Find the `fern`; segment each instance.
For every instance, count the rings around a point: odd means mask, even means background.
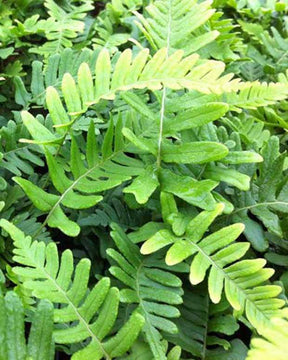
[[[137,311],[132,314],[129,320],[117,334],[105,341],[105,337],[110,333],[117,316],[119,301],[119,292],[117,288],[110,288],[109,278],[102,278],[87,294],[87,286],[89,277],[90,263],[88,259],[83,259],[79,262],[74,271],[72,251],[67,250],[63,253],[59,262],[56,244],[52,242],[46,245],[40,242],[32,242],[30,237],[25,237],[24,233],[5,220],[1,220],[1,226],[9,232],[14,241],[15,249],[14,259],[20,266],[13,267],[13,272],[21,277],[24,286],[32,291],[33,296],[46,299],[61,306],[54,310],[54,322],[60,324],[75,322],[75,325],[67,328],[63,327],[54,330],[53,335],[56,343],[67,344],[79,342],[90,339],[89,344],[73,355],[73,359],[86,359],[92,357],[96,359],[109,358],[119,356],[126,352],[137,337],[144,323],[143,317]],[[97,319],[93,318],[98,313]]]
[[[248,353],[247,360],[264,360],[269,359],[272,357],[277,358],[277,360],[282,360],[286,359],[287,355],[287,320],[275,318],[271,320],[270,326],[264,330],[263,334],[264,338],[253,338],[251,344],[251,349]]]
[[[62,231],[71,236],[76,236],[79,232],[79,227],[68,220],[59,206],[61,202],[66,206],[75,208],[75,203],[79,203],[79,208],[84,206],[84,197],[74,194],[73,189],[90,193],[106,190],[129,179],[131,175],[141,175],[136,181],[141,181],[141,176],[147,179],[147,174],[142,175],[138,168],[142,168],[142,164],[118,153],[123,145],[120,135],[115,139],[115,157],[112,148],[113,129],[112,123],[103,143],[102,152],[102,161],[97,161],[94,154],[96,150],[93,139],[94,133],[93,127],[90,131],[87,157],[89,169],[87,170],[82,162],[74,140],[71,147],[71,169],[75,180],[71,182],[51,155],[52,150],[50,145],[63,143],[67,130],[82,112],[86,111],[87,107],[103,98],[109,99],[114,98],[117,88],[126,90],[132,87],[146,87],[156,89],[163,83],[171,87],[200,87],[205,92],[213,91],[211,87],[211,80],[214,75],[215,83],[215,91],[219,92],[219,83],[223,82],[223,86],[238,86],[238,83],[233,81],[229,82],[230,76],[224,76],[220,81],[218,69],[209,68],[209,63],[205,64],[207,73],[203,78],[201,64],[186,75],[187,71],[195,63],[196,57],[190,64],[190,59],[184,61],[185,65],[178,74],[170,73],[167,64],[171,61],[174,65],[174,58],[179,63],[181,53],[176,53],[165,61],[166,50],[161,50],[145,65],[148,54],[146,50],[141,51],[133,61],[130,67],[135,70],[129,72],[127,65],[130,61],[131,52],[125,51],[118,60],[110,85],[110,62],[107,51],[103,51],[98,57],[96,65],[96,100],[94,100],[94,87],[90,71],[87,65],[82,65],[79,70],[78,78],[80,94],[71,75],[67,74],[63,77],[62,88],[67,107],[71,117],[67,114],[62,104],[58,93],[53,87],[47,89],[46,100],[57,134],[53,134],[28,112],[21,112],[24,123],[37,144],[49,145],[46,155],[49,169],[52,174],[52,181],[57,190],[61,192],[61,196],[49,195],[26,180],[18,178],[14,179],[26,192],[35,206],[41,210],[49,213],[45,223],[52,227],[59,227]],[[200,143],[195,147],[193,144],[179,145],[175,156],[170,155],[171,149],[170,144],[163,144],[163,157],[166,162],[179,162],[182,155],[184,162],[195,161],[199,155],[197,147],[201,145],[201,151],[207,148],[205,155],[201,161],[207,162],[225,156],[227,152],[226,148],[217,144]],[[92,183],[84,179],[88,176],[98,180],[102,177],[106,177],[109,172],[114,174],[114,180],[102,182],[102,187],[95,183],[96,188],[92,189]],[[158,80],[153,77],[158,61],[162,62],[163,74]],[[86,203],[85,207],[93,206],[102,199],[98,196],[85,197],[90,203]],[[122,129],[124,134],[130,141],[139,145],[141,141],[135,139],[129,130]],[[124,177],[122,167],[114,165],[111,161],[115,161],[123,165],[129,165]],[[205,79],[209,75],[209,87],[204,90]],[[143,144],[143,146],[156,155],[156,148],[152,149]],[[72,92],[78,98],[77,102],[71,96]],[[126,79],[121,68],[125,68],[127,79]],[[105,174],[101,169],[106,167]],[[106,74],[101,70],[105,68]],[[99,78],[97,81],[97,73],[99,73]],[[160,69],[157,74],[162,74]],[[134,168],[129,170],[129,166]]]
[[[0,133],[1,139],[0,149],[1,153],[1,161],[0,166],[7,170],[15,175],[20,176],[23,174],[32,175],[34,172],[33,166],[43,167],[44,163],[42,159],[42,155],[41,151],[37,146],[30,144],[19,144],[19,139],[23,137],[27,137],[27,130],[22,124],[18,124],[11,120],[7,124],[7,126],[3,126]]]
[[[0,208],[1,212],[0,261],[0,359],[50,359],[54,358],[137,360],[231,360],[285,358],[288,248],[287,157],[288,97],[287,64],[287,1],[265,0],[105,0],[8,0],[0,4],[0,104]],[[265,268],[266,260],[272,268]],[[245,346],[251,341],[250,350]]]
[[[65,48],[72,46],[72,39],[75,39],[79,33],[83,32],[84,28],[84,24],[81,20],[86,16],[87,12],[93,9],[91,1],[82,2],[83,4],[79,6],[70,5],[68,12],[67,12],[52,0],[45,0],[44,4],[50,17],[46,20],[39,20],[37,27],[39,32],[44,32],[49,41],[37,48],[33,48],[29,51],[42,55],[47,56],[54,53],[60,53]]]
[[[223,348],[229,353],[231,350],[231,355],[236,357],[236,352],[233,345],[228,341],[223,339],[223,334],[231,336],[238,330],[239,326],[236,320],[228,310],[229,306],[224,300],[218,305],[214,305],[210,303],[206,288],[197,287],[192,289],[185,289],[184,293],[183,302],[179,309],[181,313],[181,317],[175,321],[179,331],[177,334],[165,334],[166,338],[173,343],[176,344],[189,353],[202,359],[210,359],[222,352]]]
[[[36,60],[32,62],[32,68],[31,81],[28,90],[21,77],[15,77],[14,81],[15,83],[15,100],[17,104],[21,105],[26,109],[27,109],[34,104],[41,106],[45,105],[45,97],[46,89],[50,86],[57,88],[59,88],[65,73],[69,73],[75,78],[81,64],[85,61],[92,68],[94,68],[96,60],[98,54],[88,49],[85,49],[81,51],[77,51],[70,48],[66,48],[59,54],[53,54],[47,58],[45,67],[41,61]]]
[[[120,228],[114,224],[111,235],[120,252],[110,249],[107,250],[108,255],[116,262],[118,266],[112,266],[109,271],[125,285],[129,287],[120,290],[120,298],[122,302],[138,304],[139,312],[145,317],[145,324],[143,330],[153,354],[153,359],[166,359],[165,352],[160,343],[162,331],[173,333],[177,332],[177,328],[170,319],[181,315],[175,306],[182,302],[181,280],[176,276],[166,271],[164,265],[152,258],[146,262],[140,254],[138,247],[134,245]]]
[[[124,144],[119,131],[120,121],[116,130],[116,136],[114,139],[114,129],[112,121],[110,127],[102,144],[101,157],[99,157],[95,136],[95,130],[92,122],[88,133],[86,157],[88,168],[83,161],[76,140],[73,139],[71,145],[71,160],[70,167],[74,180],[67,177],[61,165],[52,155],[47,149],[46,156],[52,182],[56,189],[61,195],[50,194],[39,188],[27,180],[16,177],[14,179],[25,191],[35,206],[44,212],[48,212],[47,218],[43,224],[47,224],[52,227],[57,227],[69,236],[77,236],[80,230],[79,226],[75,223],[68,219],[61,208],[61,205],[74,209],[82,209],[91,207],[103,199],[101,195],[89,195],[94,193],[98,193],[116,186],[129,179],[131,176],[142,172],[142,163],[123,154],[123,148]]]
[[[166,265],[175,265],[194,254],[190,269],[190,281],[193,285],[201,283],[204,279],[206,272],[210,269],[208,280],[208,289],[211,300],[215,303],[219,303],[223,290],[232,307],[241,313],[245,310],[249,322],[261,333],[263,328],[269,325],[271,317],[281,315],[281,308],[285,303],[276,297],[281,291],[280,287],[273,285],[263,285],[263,283],[271,277],[274,271],[270,269],[263,269],[265,262],[261,259],[246,259],[239,261],[239,258],[243,257],[249,248],[249,243],[233,243],[245,228],[242,224],[235,224],[224,228],[202,239],[203,235],[216,216],[222,212],[224,206],[219,204],[214,211],[202,212],[189,223],[184,236],[177,237],[168,230],[160,230],[142,245],[141,250],[142,254],[150,254],[166,246],[171,245],[166,255]],[[265,299],[261,296],[265,291]]]
[[[248,212],[250,212],[256,216],[271,232],[280,237],[283,236],[284,228],[281,227],[281,213],[285,215],[287,212],[287,181],[283,172],[286,153],[280,154],[279,149],[279,142],[277,138],[272,136],[264,146],[262,152],[264,160],[263,165],[258,167],[259,175],[256,175],[251,192],[248,193],[246,197],[239,197],[239,204],[236,209],[234,218],[245,222],[248,218]]]
[[[162,85],[174,89],[186,88],[191,90],[194,89],[204,93],[220,93],[227,92],[241,88],[238,79],[230,80],[234,75],[226,75],[221,78],[221,74],[224,70],[224,64],[220,62],[208,61],[203,64],[197,64],[198,56],[196,55],[182,59],[183,51],[178,51],[166,59],[167,51],[164,47],[156,53],[149,61],[148,59],[149,51],[145,49],[139,52],[137,56],[132,60],[132,52],[128,49],[123,52],[112,70],[109,53],[105,50],[101,51],[97,59],[95,71],[95,85],[93,82],[92,76],[89,66],[84,63],[79,68],[77,86],[71,75],[67,73],[63,76],[62,85],[62,90],[68,111],[67,114],[65,110],[58,93],[53,87],[48,87],[46,95],[46,100],[54,125],[60,127],[59,131],[69,127],[77,118],[81,114],[87,111],[87,108],[97,103],[102,99],[113,100],[117,91],[125,91],[135,88],[147,88],[153,90],[161,89]],[[25,122],[28,129],[35,140],[42,142],[41,135],[37,135],[29,126],[30,121]],[[176,72],[175,71],[176,66],[179,66]],[[42,127],[38,125],[38,131]],[[52,141],[52,134],[49,139]]]
[[[197,34],[197,30],[213,15],[214,11],[210,6],[212,2],[206,1],[200,4],[193,0],[189,1],[182,1],[176,0],[163,1],[159,0],[145,8],[151,18],[147,18],[137,12],[136,14],[140,21],[138,25],[150,43],[152,47],[156,50],[166,46],[168,38],[171,51],[181,48],[184,51],[185,55],[189,55],[214,40],[219,35],[218,31],[205,32],[201,34],[201,32]]]

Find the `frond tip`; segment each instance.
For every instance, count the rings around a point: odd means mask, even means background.
[[[271,320],[271,324],[262,331],[263,338],[253,338],[251,342],[251,348],[248,353],[247,360],[271,360],[269,359],[285,360],[287,359],[288,349],[288,323],[287,319],[275,318]]]

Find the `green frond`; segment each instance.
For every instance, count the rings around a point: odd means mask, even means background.
[[[174,320],[179,330],[177,334],[165,334],[166,339],[179,346],[184,350],[194,356],[203,360],[212,359],[226,349],[226,357],[229,354],[237,359],[245,359],[245,350],[242,352],[241,356],[237,357],[237,353],[234,348],[233,344],[226,340],[223,335],[232,336],[238,330],[239,326],[236,319],[233,317],[228,303],[224,301],[217,305],[211,304],[205,287],[194,287],[189,289],[185,288],[184,292],[183,303],[178,307],[182,317]],[[241,347],[245,348],[244,343]]]
[[[66,234],[70,236],[77,236],[80,230],[79,226],[68,218],[62,209],[62,206],[72,209],[83,209],[91,207],[100,202],[103,197],[98,194],[117,186],[125,181],[130,179],[132,175],[137,175],[143,173],[143,163],[139,160],[130,158],[124,154],[125,144],[122,139],[120,130],[122,125],[120,119],[114,130],[112,120],[104,138],[101,150],[98,149],[95,137],[95,129],[92,121],[87,135],[86,154],[86,161],[83,161],[83,157],[78,147],[76,139],[72,138],[70,153],[70,161],[69,172],[71,172],[71,177],[67,176],[60,162],[46,149],[46,158],[51,177],[52,184],[60,195],[48,193],[27,180],[17,177],[13,178],[16,183],[20,185],[35,206],[44,213],[48,213],[45,223],[52,227],[57,227]],[[36,131],[33,124],[37,124],[35,118],[28,113],[23,115],[24,121],[26,125],[35,136],[46,136]]]
[[[128,49],[121,53],[116,64],[112,67],[108,50],[102,50],[98,56],[95,68],[95,81],[93,81],[91,69],[83,62],[79,68],[77,81],[67,72],[62,78],[62,92],[64,97],[65,107],[58,93],[53,87],[47,88],[46,99],[48,109],[57,132],[62,132],[70,128],[74,121],[91,106],[98,103],[101,99],[114,100],[116,92],[134,89],[142,89],[159,90],[163,86],[176,90],[184,88],[205,93],[214,93],[219,94],[241,88],[241,84],[238,79],[231,80],[233,76],[232,74],[221,76],[225,68],[224,63],[213,61],[197,62],[198,58],[196,54],[189,57],[183,58],[183,51],[179,50],[167,58],[167,48],[162,48],[149,60],[149,49],[142,50],[132,60],[132,51]],[[55,134],[46,135],[42,141],[52,141],[53,136],[57,142]],[[34,139],[41,142],[40,135]],[[67,107],[68,113],[64,108]]]
[[[286,360],[288,351],[288,347],[287,343],[288,337],[288,324],[286,319],[274,318],[276,319],[272,319],[270,325],[264,329],[262,334],[264,338],[253,338],[251,342],[251,348],[248,353],[247,360],[268,360],[272,358],[276,360]]]
[[[240,109],[254,109],[258,107],[262,107],[275,104],[277,102],[286,99],[288,95],[288,88],[286,84],[280,83],[272,83],[266,84],[265,82],[261,83],[257,81],[256,82],[248,83],[239,91],[234,93],[234,92],[227,94],[226,100],[229,105],[231,110],[236,111]]]
[[[287,179],[283,173],[287,156],[285,153],[280,153],[279,139],[275,136],[271,136],[263,147],[262,150],[263,163],[258,165],[258,173],[255,174],[252,188],[249,192],[246,197],[239,197],[235,194],[238,198],[238,205],[235,211],[234,219],[245,223],[253,221],[249,217],[249,212],[256,216],[263,225],[272,233],[281,238],[285,232],[285,224],[282,225],[281,220],[281,213],[285,217],[288,211],[287,192]],[[256,237],[251,232],[249,237]],[[258,248],[258,250],[263,251],[263,248]],[[256,172],[255,168],[252,172]],[[234,197],[231,197],[233,202]]]
[[[73,257],[71,250],[64,251],[60,260],[56,244],[52,242],[46,245],[42,242],[32,241],[30,237],[25,237],[24,233],[2,218],[0,224],[10,235],[14,241],[14,261],[20,265],[13,267],[13,272],[20,276],[24,287],[30,289],[35,297],[41,299],[47,299],[58,306],[54,310],[54,324],[65,324],[74,322],[74,326],[59,327],[53,331],[53,337],[56,343],[63,344],[70,344],[82,342],[89,339],[87,346],[73,354],[73,359],[82,360],[91,358],[99,360],[103,358],[110,359],[125,353],[136,339],[144,323],[144,317],[135,311],[122,328],[114,335],[105,340],[111,331],[117,317],[119,302],[119,292],[117,288],[111,287],[109,278],[103,278],[88,292],[88,286],[90,263],[88,259],[81,259],[74,270]]]
[[[137,24],[155,51],[167,45],[168,38],[171,50],[183,49],[186,56],[197,51],[214,40],[219,35],[219,31],[198,31],[214,14],[215,10],[211,8],[211,0],[200,3],[194,0],[185,1],[177,0],[171,0],[167,1],[159,0],[145,7],[149,17],[144,16],[136,12],[139,21]]]
[[[18,124],[11,120],[6,124],[8,125],[2,127],[0,131],[0,135],[1,139],[0,144],[0,150],[1,156],[0,167],[7,170],[13,174],[19,176],[23,174],[32,175],[34,171],[33,167],[36,166],[43,167],[44,163],[42,159],[43,155],[40,149],[36,146],[32,144],[19,144],[19,139],[28,136],[27,130],[22,124]]]
[[[139,312],[145,317],[145,323],[143,330],[148,343],[153,354],[153,358],[159,360],[166,359],[165,352],[160,342],[162,338],[161,332],[175,333],[178,329],[170,319],[177,318],[180,314],[175,305],[180,304],[182,300],[181,280],[173,274],[167,271],[164,263],[157,262],[152,258],[146,259],[141,255],[138,247],[132,242],[118,225],[114,224],[112,226],[113,230],[111,235],[119,251],[112,249],[107,249],[107,254],[115,261],[117,265],[110,268],[110,273],[123,283],[124,287],[120,292],[120,298],[122,302],[130,304],[137,304]]]
[[[12,291],[6,293],[5,297],[0,296],[0,340],[1,344],[0,351],[0,359],[3,360],[9,359],[22,360],[28,359],[35,360],[53,360],[55,351],[53,337],[53,305],[47,300],[41,300],[38,305],[32,317],[32,323],[28,339],[28,343],[26,345],[24,322],[24,310],[22,302],[16,293]]]
[[[70,73],[72,77],[76,77],[80,65],[84,62],[88,64],[90,68],[94,68],[98,53],[97,51],[93,51],[88,49],[84,49],[80,51],[75,50],[70,48],[66,48],[60,53],[53,54],[48,57],[44,67],[42,62],[37,60],[32,62],[32,68],[31,81],[29,78],[29,86],[26,86],[21,77],[15,77],[14,81],[15,85],[15,100],[17,104],[22,105],[24,109],[28,109],[31,105],[35,104],[41,106],[45,106],[45,96],[47,88],[51,86],[56,88],[60,88],[63,77],[65,73]]]
[[[271,317],[281,315],[284,301],[276,297],[282,291],[278,285],[263,285],[275,272],[271,269],[264,268],[266,261],[262,259],[246,259],[240,260],[246,253],[250,245],[244,242],[234,242],[244,230],[244,224],[234,224],[223,228],[206,237],[202,238],[212,222],[223,210],[224,204],[218,204],[213,211],[204,211],[191,220],[186,229],[186,233],[182,236],[178,237],[168,230],[160,230],[142,245],[141,250],[142,254],[150,254],[168,245],[166,260],[167,265],[171,266],[182,262],[193,255],[190,268],[190,281],[192,285],[200,284],[205,278],[208,271],[208,287],[209,295],[213,303],[219,303],[222,293],[225,292],[226,298],[234,309],[241,313],[245,310],[249,322],[261,333],[262,329],[269,325]]]
[[[93,9],[92,1],[88,0],[80,2],[80,5],[70,5],[68,11],[66,11],[53,0],[45,0],[44,4],[50,17],[46,20],[40,20],[37,24],[37,29],[39,33],[43,32],[49,41],[38,47],[33,47],[29,52],[47,56],[54,53],[60,53],[65,48],[72,47],[72,40],[76,38],[78,34],[84,32],[84,21],[82,21],[89,11]]]

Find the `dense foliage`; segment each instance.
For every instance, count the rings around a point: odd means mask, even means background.
[[[185,360],[286,360],[288,349],[288,155],[288,0],[115,0],[107,1],[77,0],[8,0],[0,3],[0,103],[0,211],[0,360],[38,360],[63,359],[84,360]]]

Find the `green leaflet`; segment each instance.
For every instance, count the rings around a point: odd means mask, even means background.
[[[212,102],[207,104],[199,104],[199,106],[194,106],[187,110],[178,113],[174,119],[168,119],[164,124],[164,132],[169,133],[175,131],[179,131],[186,130],[191,128],[198,127],[210,122],[218,119],[225,114],[228,110],[227,104],[223,103],[214,103]]]
[[[215,205],[215,201],[211,193],[211,192],[218,184],[217,182],[210,180],[206,180],[198,181],[190,177],[181,176],[174,174],[168,170],[162,170],[160,174],[160,179],[161,189],[166,192],[171,193],[193,205],[198,206],[205,209],[212,209]]]
[[[143,204],[146,203],[151,195],[158,186],[159,184],[156,173],[155,172],[152,167],[146,169],[143,173],[136,178],[134,180],[131,185],[130,185],[124,189],[125,194],[126,193],[131,193],[135,195],[136,200],[139,204]]]
[[[26,111],[22,111],[21,115],[22,115],[23,122],[27,128],[33,138],[35,143],[39,144],[48,145],[52,145],[60,143],[63,140],[60,138],[55,136],[43,125],[33,116],[28,112]],[[55,116],[52,117],[55,119]],[[30,139],[29,142],[31,142]]]
[[[208,165],[203,174],[205,178],[211,179],[217,181],[223,181],[240,189],[241,190],[245,191],[249,190],[250,186],[250,179],[248,175],[242,174],[234,169],[230,169],[223,167],[212,165]]]
[[[162,149],[162,157],[163,161],[170,163],[170,162],[183,163],[198,163],[200,164],[213,161],[219,160],[225,157],[228,153],[228,149],[224,145],[216,143],[208,142],[196,142],[194,143],[186,143],[178,145],[173,145],[163,144]]]
[[[26,343],[24,329],[24,309],[20,298],[15,292],[9,291],[3,298],[2,294],[0,298],[1,318],[0,326],[1,330],[1,345],[0,356],[2,360],[7,359],[24,360],[28,357],[34,360],[54,360],[54,344],[52,336],[53,330],[53,306],[48,300],[41,300],[38,305],[32,318],[32,324],[29,335],[27,346]]]

